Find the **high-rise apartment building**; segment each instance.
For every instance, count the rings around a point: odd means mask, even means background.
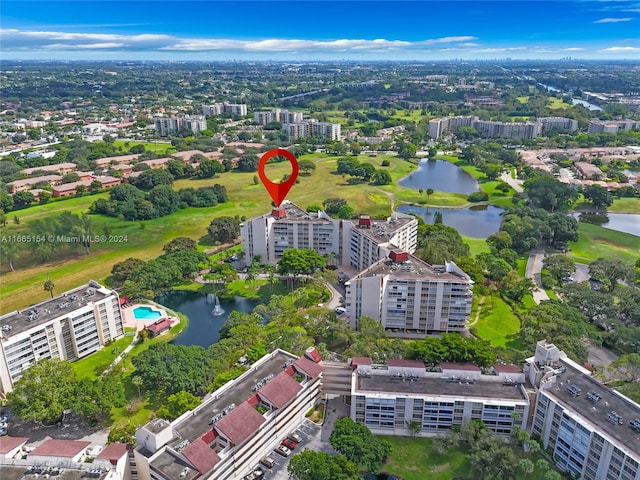
[[[306,414],[320,399],[320,391],[323,368],[319,363],[321,359],[315,349],[310,348],[304,356],[299,357],[279,349],[266,355],[256,362],[243,374],[212,393],[201,405],[171,422],[158,418],[139,428],[136,433],[137,446],[134,454],[138,480],[223,480],[240,479],[256,469],[261,458],[271,453],[286,436],[290,434],[304,422]]]
[[[261,125],[266,125],[273,122],[279,122],[283,124],[290,124],[301,123],[303,120],[303,112],[298,112],[281,109],[274,109],[274,110],[254,112],[254,122]]]
[[[544,448],[550,452],[555,463],[572,476],[589,480],[609,479],[640,480],[640,405],[604,385],[591,377],[591,372],[570,359],[554,345],[543,340],[537,343],[534,357],[527,359],[525,369],[529,382],[538,387],[531,431],[532,435],[539,437]]]
[[[620,131],[636,129],[640,129],[640,121],[628,120],[607,120],[591,119],[588,128],[588,133],[610,133],[615,134]]]
[[[101,349],[105,344],[124,335],[122,315],[117,293],[91,280],[88,284],[22,310],[13,312],[0,317],[0,392],[6,393],[12,390],[14,384],[30,366],[42,359],[61,359],[71,361],[82,358]]]
[[[461,127],[471,127],[477,130],[483,136],[491,138],[495,137],[510,138],[514,139],[519,138],[535,138],[541,134],[542,130],[542,123],[536,122],[513,123],[479,120],[478,116],[456,116],[454,117],[446,117],[430,120],[429,125],[429,136],[434,139],[451,132],[454,133]]]
[[[515,426],[525,429],[529,410],[528,396],[524,387],[525,377],[520,368],[513,365],[496,365],[486,374],[473,364],[441,363],[437,369],[427,371],[423,361],[388,359],[385,365],[374,365],[370,357],[354,357],[351,362],[352,369],[350,417],[355,421],[364,424],[375,434],[383,435],[424,436],[434,436],[441,435],[467,421],[474,420],[483,421],[487,428],[497,434],[508,437]],[[416,433],[408,428],[412,422],[420,427]]]
[[[564,130],[572,132],[578,130],[578,122],[573,119],[562,117],[540,117],[536,120],[542,124],[543,131],[553,129],[557,129]]]
[[[185,116],[171,117],[155,117],[155,128],[159,136],[175,135],[181,133],[191,132],[197,134],[207,129],[207,123],[204,115],[183,115]]]
[[[391,249],[398,248],[410,252],[415,252],[417,240],[417,220],[412,216],[395,212],[385,221],[374,220],[366,216],[356,220],[344,220],[334,219],[323,212],[308,213],[290,201],[285,201],[280,207],[267,214],[247,220],[241,224],[241,236],[247,262],[251,262],[255,255],[261,255],[262,262],[274,264],[282,257],[284,251],[291,248],[302,249],[310,248],[323,255],[333,254],[338,264],[350,265],[360,270],[386,256]]]
[[[358,319],[364,314],[380,322],[390,336],[398,336],[422,338],[427,334],[439,332],[457,332],[464,331],[471,311],[473,280],[452,262],[439,266],[433,266],[406,252],[392,250],[387,257],[376,262],[345,283],[345,308],[348,321],[353,328],[357,328]]]
[[[202,109],[203,115],[208,116],[214,116],[221,115],[225,113],[230,113],[236,115],[243,116],[247,115],[247,104],[232,104],[224,102],[222,103],[215,103],[211,105],[203,105]]]

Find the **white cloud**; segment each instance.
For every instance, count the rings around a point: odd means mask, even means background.
[[[633,18],[627,17],[623,18],[619,18],[607,17],[608,18],[603,18],[595,21],[592,23],[598,24],[611,23],[615,23],[626,22],[634,20]]]
[[[600,52],[607,53],[640,53],[640,47],[626,46],[618,46],[614,47],[611,47],[600,50]]]

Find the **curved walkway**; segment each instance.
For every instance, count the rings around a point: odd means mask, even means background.
[[[544,300],[550,300],[545,290],[543,289],[541,281],[541,272],[543,264],[545,248],[546,243],[541,241],[531,252],[528,259],[526,267],[525,276],[527,278],[531,278],[536,286],[532,293],[535,303],[538,304]]]

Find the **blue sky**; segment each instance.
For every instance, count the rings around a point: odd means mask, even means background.
[[[640,59],[640,0],[526,1],[509,0],[495,1],[326,1],[185,1],[157,0],[152,2],[115,0],[109,1],[3,1],[0,20],[0,53],[2,59],[181,60],[358,60],[421,60],[519,58],[539,59],[568,57],[590,59]]]

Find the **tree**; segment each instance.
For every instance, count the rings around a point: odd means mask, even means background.
[[[300,480],[358,480],[363,477],[358,471],[357,465],[353,462],[348,460],[344,455],[333,455],[323,452],[318,452],[306,449],[302,453],[296,454],[292,457],[287,468],[289,474]]]
[[[3,262],[7,262],[12,272],[15,271],[13,263],[18,257],[19,249],[17,243],[11,242],[0,242],[0,258]]]
[[[551,232],[548,238],[555,242],[559,242],[578,241],[578,222],[574,217],[565,215],[560,213],[554,213],[548,216],[547,224],[551,230]]]
[[[200,398],[186,391],[181,391],[169,396],[164,404],[157,412],[157,416],[164,419],[173,420],[179,417],[186,412],[195,409],[201,402]]]
[[[312,249],[292,249],[284,250],[282,257],[278,263],[278,273],[283,274],[290,274],[299,275],[306,274],[308,275],[313,273],[318,269],[323,267],[326,262],[325,258]]]
[[[398,156],[403,159],[407,160],[411,158],[415,157],[417,150],[417,146],[412,143],[400,142],[396,145],[398,145]]]
[[[572,274],[575,270],[575,262],[568,255],[561,254],[545,256],[543,265],[548,270],[550,275],[559,282],[568,274]]]
[[[136,439],[135,434],[138,427],[132,423],[121,427],[115,427],[110,430],[108,437],[108,443],[114,443],[116,442],[134,445],[136,444]]]
[[[28,207],[35,202],[35,196],[31,192],[27,191],[20,191],[13,194],[13,198],[14,208],[24,208]]]
[[[80,176],[75,172],[70,172],[62,176],[61,183],[65,184],[66,183],[70,183],[80,181]]]
[[[43,288],[44,286],[44,290],[49,292],[51,296],[52,299],[53,297],[53,291],[55,286],[53,282],[53,281],[48,278],[47,279],[44,283]]]
[[[73,402],[72,409],[77,413],[84,417],[98,421],[102,420],[109,416],[110,412],[113,407],[123,407],[126,403],[126,399],[124,385],[121,378],[118,375],[110,374],[101,376],[96,379],[85,378],[77,382],[73,396]]]
[[[379,437],[373,435],[369,429],[365,425],[357,423],[347,416],[338,420],[334,424],[334,429],[330,437],[331,446],[337,451],[342,454],[349,460],[355,463],[368,472],[375,473],[379,472],[384,461],[390,452],[390,447],[389,443]]]
[[[95,193],[100,191],[101,189],[102,191],[102,184],[103,183],[98,180],[94,180],[90,183],[89,188],[90,193]],[[43,192],[40,193],[40,199],[42,204],[42,194]]]
[[[245,172],[253,172],[257,171],[259,160],[258,156],[254,154],[246,154],[241,156],[238,162],[238,170]]]
[[[376,170],[372,178],[374,184],[377,185],[386,185],[392,183],[392,178],[389,172],[385,170]]]
[[[613,197],[609,191],[605,188],[599,185],[590,185],[583,189],[583,196],[592,203],[594,207],[599,208],[607,208],[613,204]]]
[[[116,263],[112,268],[111,273],[113,275],[114,279],[120,282],[124,282],[128,279],[132,272],[145,264],[144,261],[139,259],[130,257],[125,260],[121,262]]]
[[[549,177],[534,177],[533,179],[527,180],[524,184],[524,189],[532,203],[552,212],[558,209],[562,209],[566,208],[578,197],[578,193],[570,186],[557,181],[553,178]]]
[[[534,471],[535,466],[533,462],[526,458],[524,458],[519,460],[519,466],[523,473],[525,480],[527,476]]]
[[[512,239],[508,232],[504,231],[500,231],[496,233],[489,236],[486,240],[487,244],[491,247],[492,251],[498,252],[499,251],[506,248],[511,248],[512,244]]]
[[[608,259],[600,258],[590,264],[589,268],[590,276],[602,282],[602,286],[605,291],[613,291],[617,286],[619,281],[626,282],[632,282],[635,278],[635,271],[632,265],[629,265],[618,259]]]
[[[167,170],[161,169],[150,169],[144,171],[137,177],[131,178],[130,181],[132,185],[142,190],[150,190],[159,185],[164,185],[171,186],[175,178]]]
[[[439,224],[430,225],[428,224],[421,224],[418,228],[418,248],[416,255],[420,258],[431,264],[443,264],[447,261],[455,261],[461,257],[465,257],[469,255],[469,246],[462,239],[458,232],[454,228]]]
[[[138,396],[141,397],[141,386],[143,385],[143,381],[141,377],[138,375],[134,375],[131,379],[131,383],[135,386],[137,387],[138,392]]]
[[[167,254],[173,253],[184,249],[191,250],[196,250],[197,243],[193,239],[186,237],[176,237],[163,247],[163,251]]]
[[[156,210],[160,216],[168,215],[177,211],[180,206],[180,199],[179,194],[168,185],[156,185],[149,193],[148,199]]]
[[[240,234],[240,222],[239,217],[224,216],[213,219],[208,228],[207,229],[209,236],[213,242],[227,243],[236,239]]]
[[[57,359],[44,359],[26,369],[21,377],[14,385],[14,390],[7,394],[7,402],[13,414],[24,420],[48,424],[60,420],[65,409],[71,408],[75,391],[76,381],[76,375],[69,362]]]
[[[7,193],[3,191],[0,191],[0,210],[3,212],[8,212],[12,210],[13,209],[14,201],[13,197]]]
[[[311,174],[316,171],[316,167],[315,163],[311,160],[307,159],[303,159],[298,161],[299,170],[306,174]]]
[[[607,369],[608,377],[617,380],[627,383],[637,382],[640,381],[640,354],[636,353],[631,353],[620,357],[609,365]]]
[[[197,173],[200,178],[213,178],[216,174],[224,172],[224,166],[217,160],[206,159],[201,161],[200,165],[198,166]]]
[[[434,193],[434,189],[430,188],[427,188],[426,191],[426,193],[428,197],[429,200],[430,196],[430,195]]]
[[[411,420],[409,421],[405,421],[405,424],[411,435],[411,436],[415,436],[419,434],[421,432],[422,428],[419,422],[418,422]]]
[[[341,198],[333,197],[324,200],[322,204],[323,204],[324,210],[327,214],[332,215],[336,215],[340,209],[342,207],[347,204],[347,201]]]

